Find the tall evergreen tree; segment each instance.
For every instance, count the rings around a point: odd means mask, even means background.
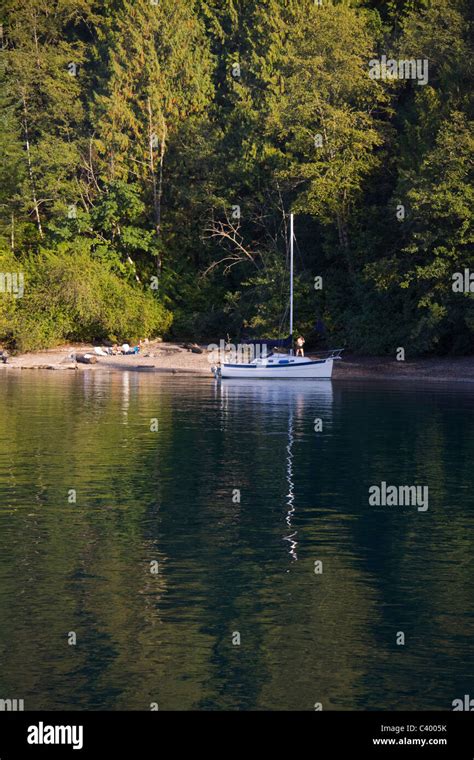
[[[83,31],[91,10],[91,0],[20,0],[13,2],[7,0],[4,4],[3,44],[4,76],[2,89],[10,121],[14,118],[16,122],[11,131],[22,144],[23,171],[15,174],[18,178],[17,194],[10,194],[11,213],[15,214],[15,207],[20,206],[27,218],[34,221],[39,238],[43,238],[48,220],[55,215],[65,216],[68,209],[78,203],[86,203],[81,185],[81,144],[85,119],[81,88],[81,71],[85,58]]]
[[[145,188],[145,198],[152,202],[154,232],[158,242],[162,231],[162,203],[165,178],[165,163],[168,147],[185,122],[198,116],[207,107],[212,92],[210,76],[211,61],[203,29],[192,8],[185,0],[162,0],[158,3],[152,3],[148,0],[124,0],[115,5],[106,23],[106,75],[101,92],[97,95],[94,110],[94,118],[97,134],[95,144],[101,160],[100,178],[106,184],[119,180],[136,183]],[[161,245],[157,243],[158,274],[161,270]]]

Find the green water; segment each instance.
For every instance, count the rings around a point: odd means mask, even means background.
[[[462,385],[437,385],[263,381],[253,386],[243,381],[165,378],[138,372],[110,374],[4,371],[0,381],[0,698],[25,699],[25,709],[148,709],[157,702],[160,710],[231,709],[312,710],[318,702],[326,709],[451,709],[452,700],[474,693],[473,625],[474,614],[472,535],[474,511],[472,480],[474,452],[473,391]],[[381,482],[429,486],[429,509],[423,513],[414,506],[369,506],[368,488]],[[399,631],[405,634],[405,645],[396,645]],[[322,419],[322,430],[315,432],[315,419]]]

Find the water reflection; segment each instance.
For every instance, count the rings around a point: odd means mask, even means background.
[[[320,700],[325,709],[445,709],[471,688],[474,609],[472,574],[473,495],[470,485],[474,447],[471,392],[458,389],[297,381],[292,383],[228,381],[165,378],[142,374],[58,373],[4,373],[0,391],[0,698],[22,695],[28,708],[148,709],[153,700],[163,709],[310,709]],[[426,513],[369,509],[368,485],[382,481],[430,485],[430,510]],[[67,646],[67,631],[78,633],[78,647]],[[396,632],[405,631],[406,646],[396,646]],[[75,505],[66,500],[70,487],[78,491]],[[241,633],[241,647],[231,644],[234,631]],[[157,434],[149,430],[151,418],[160,420]],[[323,574],[314,574],[315,561],[322,562]],[[159,573],[150,573],[151,562],[158,562]],[[315,418],[323,420],[322,430],[315,431]],[[231,498],[237,488],[241,501]]]
[[[224,412],[238,405],[249,401],[258,407],[265,421],[267,417],[275,416],[282,420],[287,420],[286,458],[284,462],[286,473],[287,492],[284,496],[286,508],[285,522],[290,530],[296,507],[295,502],[294,461],[293,447],[295,442],[293,425],[294,417],[300,423],[308,423],[311,419],[324,417],[325,424],[330,424],[333,401],[333,386],[331,380],[311,381],[306,380],[280,381],[223,380],[214,383],[215,396],[220,400],[220,409]],[[282,537],[289,545],[289,554],[294,561],[298,560],[297,549],[297,529]]]
[[[287,464],[287,477],[288,487],[287,502],[288,510],[286,516],[286,523],[290,529],[292,526],[292,517],[295,511],[295,500],[293,474],[293,456],[292,449],[294,441],[293,430],[293,413],[290,412],[288,423],[288,435],[287,456],[286,462]],[[284,537],[284,540],[288,541],[290,545],[290,554],[294,560],[297,560],[297,547],[298,543],[296,539],[297,531],[295,531],[289,535]]]

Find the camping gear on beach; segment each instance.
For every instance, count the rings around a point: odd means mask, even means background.
[[[331,379],[334,361],[340,359],[343,349],[334,349],[319,355],[318,359],[312,360],[303,356],[295,356],[293,349],[293,280],[294,258],[294,215],[290,213],[290,312],[289,337],[282,339],[268,339],[245,341],[245,345],[254,346],[258,349],[263,349],[262,355],[249,362],[231,363],[221,363],[211,369],[216,379],[227,378],[244,379]],[[289,348],[289,353],[274,352],[274,348]],[[265,352],[268,347],[271,353]]]
[[[131,355],[138,354],[140,350],[140,346],[139,345],[132,347],[131,348],[129,344],[125,343],[121,346],[121,351],[123,355]]]

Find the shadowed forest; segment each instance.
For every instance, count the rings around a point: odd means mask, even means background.
[[[453,276],[474,267],[472,221],[473,198],[472,63],[469,4],[461,0],[406,0],[343,2],[295,0],[3,0],[0,21],[0,273],[0,341],[13,350],[26,351],[70,340],[165,338],[207,340],[288,334],[285,310],[288,294],[287,214],[294,211],[297,243],[295,287],[296,329],[304,333],[309,347],[335,343],[364,354],[392,354],[402,345],[408,355],[472,353],[474,343],[474,285],[453,289]],[[371,61],[389,60],[426,63],[427,81],[388,74],[372,78]],[[21,274],[25,281],[22,296],[7,286]]]

